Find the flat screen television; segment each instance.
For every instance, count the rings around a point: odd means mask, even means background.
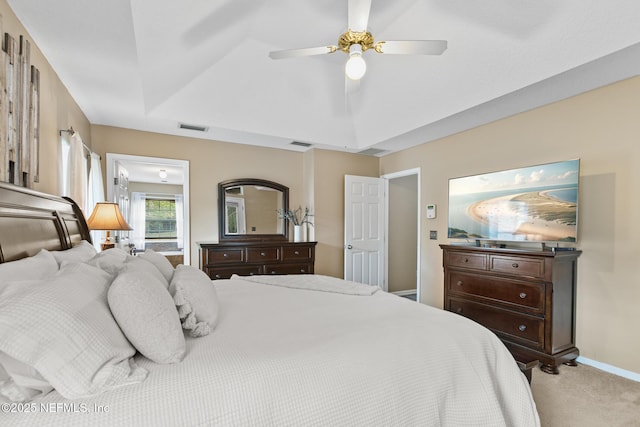
[[[570,160],[477,175],[449,179],[448,234],[449,239],[488,240],[503,242],[576,242],[577,236],[579,169],[580,159]]]

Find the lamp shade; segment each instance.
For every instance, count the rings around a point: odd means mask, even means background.
[[[106,202],[98,202],[87,222],[87,224],[90,230],[133,230],[125,220],[119,208],[118,204]]]

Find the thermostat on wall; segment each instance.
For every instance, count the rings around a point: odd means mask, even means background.
[[[426,216],[428,219],[432,219],[436,218],[436,205],[434,204],[430,204],[426,205]]]

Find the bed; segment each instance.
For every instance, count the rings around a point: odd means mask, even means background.
[[[50,389],[17,400],[3,395],[0,425],[109,426],[117,425],[192,426],[215,425],[310,425],[539,426],[539,419],[527,381],[504,346],[490,331],[463,317],[376,290],[364,285],[322,276],[235,277],[211,282],[198,270],[185,265],[171,271],[159,264],[136,280],[122,281],[133,267],[146,261],[120,257],[123,268],[104,252],[93,256],[86,242],[91,240],[82,213],[72,201],[0,183],[0,262],[0,343],[0,363],[11,359]],[[48,352],[63,352],[76,345],[83,331],[90,336],[87,348],[105,359],[98,363],[98,374],[89,372],[88,389],[74,389],[74,370],[90,364],[76,355],[72,364],[64,365]],[[91,333],[73,323],[54,326],[59,311],[92,289],[99,277],[103,282],[91,309],[78,311]],[[11,279],[11,267],[50,254],[59,262],[58,271],[43,278],[18,281]],[[176,313],[166,325],[147,309],[157,302],[146,294],[146,278],[167,275],[169,286],[158,293],[164,303],[168,294]],[[122,333],[127,338],[112,347],[129,348],[123,353],[104,346],[103,337]],[[36,314],[25,316],[29,321],[15,321],[34,307],[26,301],[40,301]],[[1,382],[11,383],[12,364],[7,362]],[[43,354],[19,360],[25,346]],[[117,289],[124,293],[127,310],[116,304]],[[73,294],[57,306],[58,288]],[[174,345],[176,316],[182,343]],[[68,254],[85,252],[82,262],[69,258]],[[110,317],[102,324],[95,322],[99,312]],[[129,330],[142,327],[144,334],[129,335]],[[106,364],[111,366],[108,381],[104,381]],[[61,322],[76,322],[76,318],[65,316]],[[200,294],[189,287],[198,281]],[[66,273],[81,279],[63,280]],[[53,371],[42,360],[57,365]],[[21,300],[17,296],[28,294],[31,299]],[[57,339],[35,338],[61,335]],[[155,351],[165,345],[170,351]]]

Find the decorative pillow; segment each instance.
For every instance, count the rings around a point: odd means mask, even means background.
[[[137,256],[132,256],[127,258],[126,263],[127,268],[132,268],[136,270],[144,273],[148,276],[158,280],[164,285],[165,289],[168,289],[169,283],[155,265],[148,261]]]
[[[173,296],[175,305],[178,307],[178,313],[184,329],[189,330],[190,335],[194,337],[207,335],[216,326],[219,312],[219,302],[215,288],[210,278],[202,271],[192,266],[178,265],[170,286],[170,291]]]
[[[88,261],[86,262],[89,264],[97,267],[115,276],[124,268],[126,262],[131,256],[123,250],[118,248],[111,248],[104,251],[100,252]]]
[[[125,335],[138,351],[152,361],[163,364],[180,362],[184,357],[186,349],[186,344],[179,317],[172,299],[163,282],[128,263],[116,278],[109,289],[108,296],[108,302],[114,317]]]
[[[4,397],[6,401],[17,402],[26,402],[31,400],[36,397],[49,393],[53,388],[35,369],[11,357],[3,352],[0,352],[0,396]]]
[[[19,280],[26,280],[47,278],[54,274],[58,271],[58,264],[52,253],[42,249],[39,253],[33,256],[10,262],[0,264],[0,276],[2,280],[7,282]]]
[[[63,261],[72,262],[85,262],[89,260],[94,257],[97,253],[95,247],[86,240],[83,240],[71,248],[66,250],[58,251],[51,251],[58,264],[61,265]]]
[[[47,279],[6,283],[0,289],[0,350],[37,370],[63,397],[71,399],[94,396],[108,390],[125,385],[144,381],[148,371],[136,366],[132,358],[136,351],[127,340],[111,315],[107,302],[107,292],[111,282],[111,275],[85,263],[70,263],[63,266],[59,272]]]
[[[148,248],[144,253],[138,255],[139,257],[148,261],[155,265],[158,269],[163,275],[168,283],[170,283],[173,277],[175,269],[169,261],[165,256],[154,251]]]

